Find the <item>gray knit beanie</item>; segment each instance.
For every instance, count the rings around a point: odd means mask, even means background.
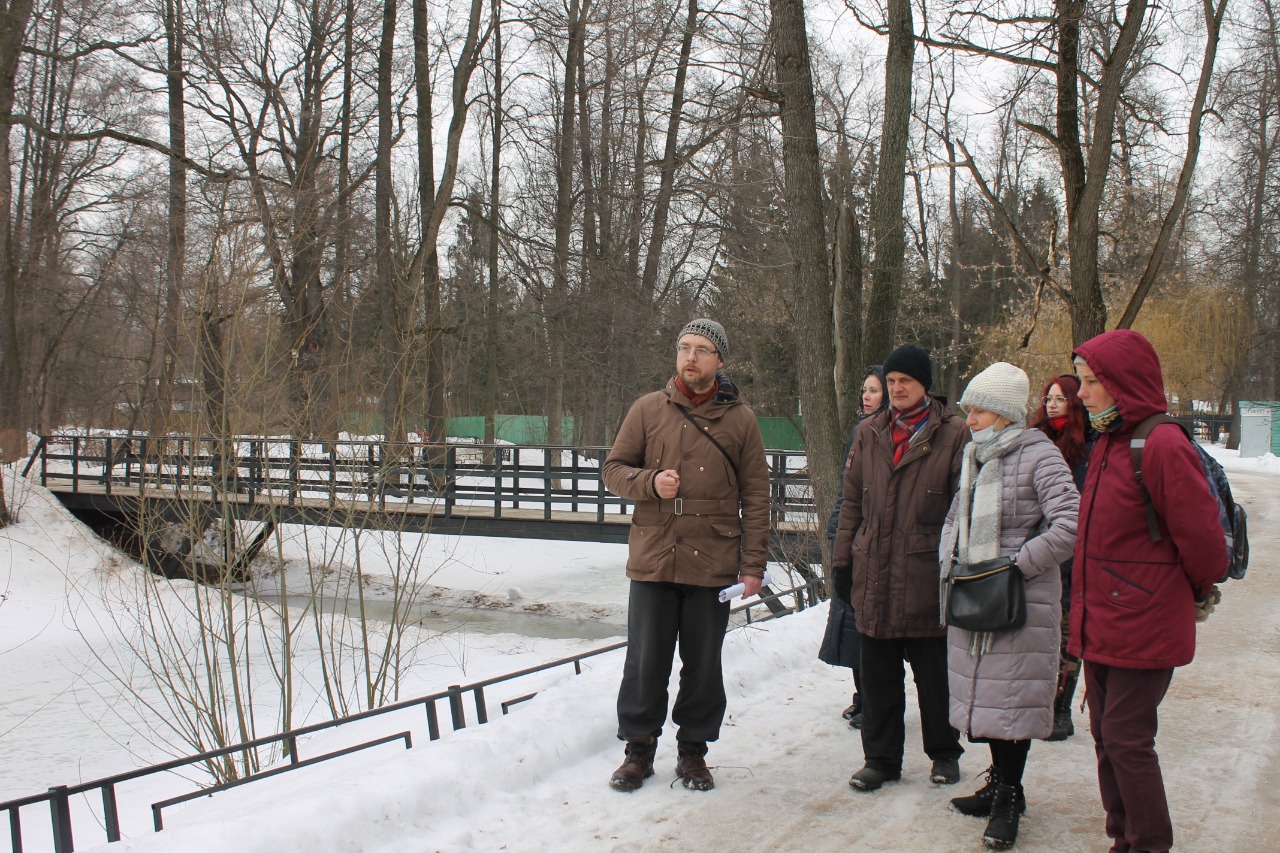
[[[728,362],[728,341],[726,333],[722,325],[710,319],[700,318],[691,321],[685,325],[677,336],[677,340],[687,334],[696,334],[711,340],[719,354],[721,361]]]
[[[1004,362],[996,362],[979,373],[970,381],[959,402],[962,408],[981,408],[1005,417],[1017,425],[1025,425],[1030,391],[1028,378],[1025,372],[1014,365]]]

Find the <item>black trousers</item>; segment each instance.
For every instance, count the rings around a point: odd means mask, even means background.
[[[889,773],[901,772],[905,742],[905,717],[904,656],[909,659],[917,690],[924,750],[931,759],[958,759],[963,753],[958,733],[949,723],[949,698],[946,637],[878,639],[861,635],[861,693],[863,704],[862,737],[865,765]]]
[[[619,739],[660,736],[666,720],[669,682],[674,655],[678,646],[681,662],[679,688],[670,719],[678,726],[677,740],[693,742],[717,741],[727,704],[722,672],[721,653],[731,604],[718,602],[719,588],[659,582],[631,581],[628,618],[628,645],[617,705]]]

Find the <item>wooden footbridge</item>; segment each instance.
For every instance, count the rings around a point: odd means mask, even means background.
[[[157,527],[148,519],[204,527],[216,519],[260,523],[262,531],[283,523],[410,532],[623,543],[627,538],[633,504],[606,491],[600,471],[609,448],[462,444],[428,446],[354,440],[318,442],[288,438],[240,437],[225,440],[172,436],[131,435],[42,435],[24,470],[84,520],[100,529],[115,525],[136,532]],[[812,493],[802,453],[770,450],[772,558],[793,564],[813,558],[817,544]],[[257,551],[251,544],[238,559],[246,563]]]

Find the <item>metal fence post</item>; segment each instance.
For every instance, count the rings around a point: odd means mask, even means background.
[[[465,727],[465,713],[462,702],[461,687],[457,685],[450,685],[447,691],[453,727],[455,731]]]
[[[54,848],[56,853],[73,853],[74,849],[69,802],[68,787],[64,785],[49,788]]]

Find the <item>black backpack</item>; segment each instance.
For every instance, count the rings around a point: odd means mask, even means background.
[[[1227,545],[1228,557],[1228,570],[1219,582],[1232,578],[1241,579],[1245,576],[1249,557],[1249,548],[1247,534],[1247,513],[1233,498],[1229,482],[1222,466],[1191,437],[1185,426],[1167,414],[1158,414],[1147,418],[1138,425],[1130,441],[1130,452],[1135,475],[1142,490],[1150,538],[1155,542],[1161,541],[1157,516],[1142,477],[1142,452],[1147,438],[1154,427],[1164,423],[1176,424],[1190,440],[1200,459],[1209,489],[1219,506],[1219,522]]]

